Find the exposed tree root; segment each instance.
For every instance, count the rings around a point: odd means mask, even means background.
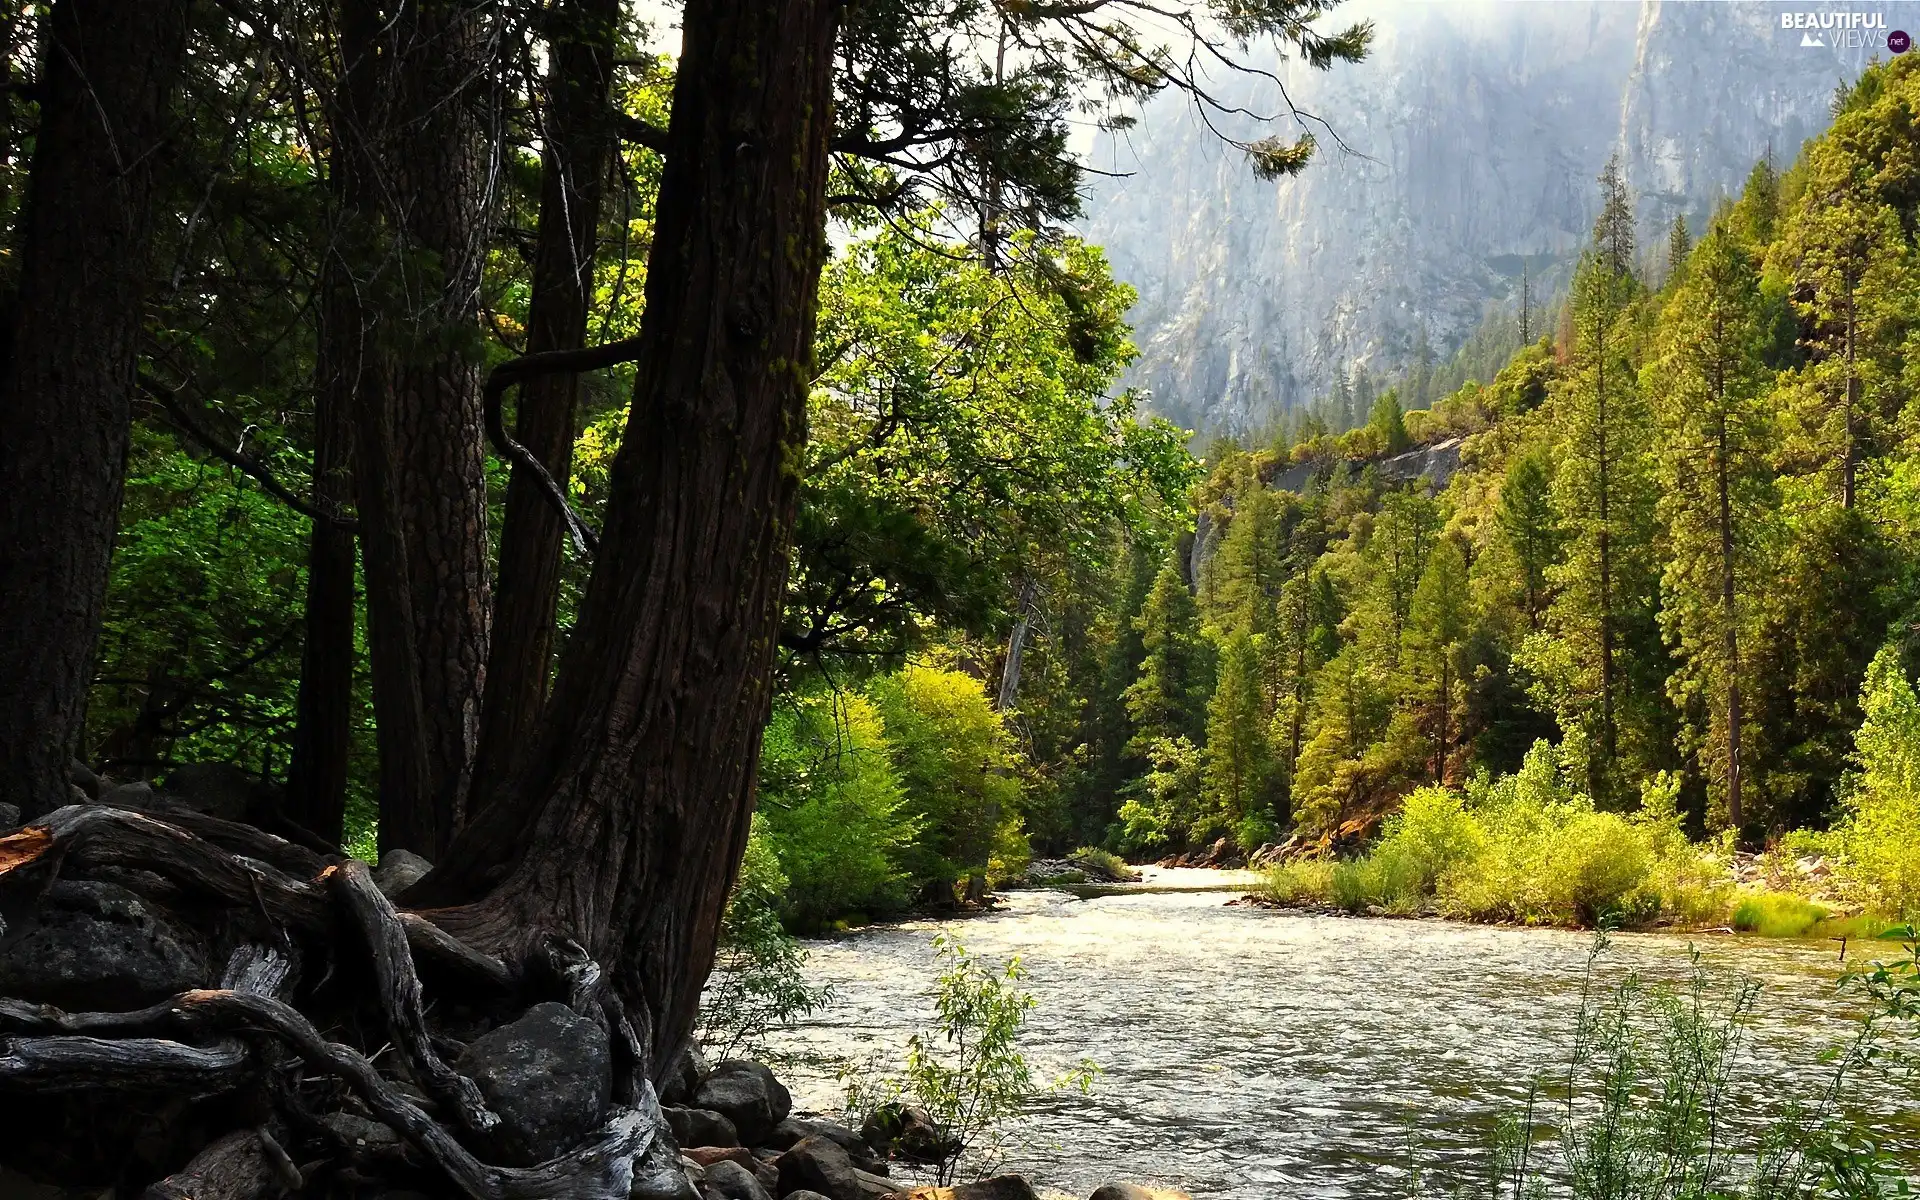
[[[0,998],[0,1090],[101,1097],[106,1104],[130,1090],[182,1097],[249,1096],[250,1123],[209,1140],[191,1160],[148,1189],[149,1200],[204,1199],[334,1191],[341,1180],[362,1184],[386,1170],[426,1170],[475,1200],[624,1200],[628,1197],[684,1197],[689,1187],[648,1079],[645,1044],[597,963],[571,941],[531,938],[527,960],[511,964],[474,949],[421,915],[397,910],[361,862],[323,855],[245,825],[155,807],[140,811],[85,804],[61,809],[0,841],[0,896],[15,912],[45,896],[53,880],[103,872],[118,883],[186,897],[209,944],[228,945],[219,987],[193,989],[135,1011],[69,1012],[19,999]],[[473,1010],[509,1018],[530,1003],[557,998],[606,1031],[614,1053],[614,1108],[599,1130],[561,1155],[533,1166],[501,1166],[484,1159],[502,1122],[475,1081],[451,1066],[450,1050],[489,1022]],[[445,1007],[462,1014],[455,1030],[436,1029],[416,959],[460,983]],[[404,1142],[385,1155],[339,1135],[327,1113],[386,1126]],[[325,964],[320,980],[303,980],[302,963]]]

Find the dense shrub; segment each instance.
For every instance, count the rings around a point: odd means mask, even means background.
[[[823,691],[791,698],[777,709],[766,731],[761,762],[760,805],[763,819],[755,826],[786,880],[780,911],[792,926],[815,929],[847,914],[875,915],[900,909],[907,898],[907,879],[900,866],[918,828],[905,808],[900,781],[889,752],[885,727],[874,704],[856,692]]]
[[[1428,909],[1466,919],[1569,925],[1643,922],[1661,916],[1695,925],[1726,919],[1734,894],[1725,869],[1689,843],[1681,830],[1668,780],[1650,787],[1642,811],[1633,817],[1601,811],[1568,780],[1567,764],[1556,749],[1542,742],[1529,753],[1520,772],[1470,788],[1466,795],[1433,786],[1412,792],[1365,857],[1332,864],[1293,863],[1271,871],[1265,893],[1283,904],[1315,899],[1357,912],[1375,908],[1405,914]]]
[[[911,815],[917,835],[902,846],[902,864],[920,889],[938,891],[977,873],[996,879],[1020,875],[1030,856],[1023,830],[1021,809],[1020,758],[1012,739],[977,679],[961,672],[922,665],[911,665],[874,683],[869,692],[884,724],[886,746],[904,797],[903,811]]]
[[[1847,816],[1835,839],[1841,855],[1843,874],[1864,904],[1905,920],[1920,917],[1920,699],[1904,669],[1898,647],[1890,644],[1875,657],[1868,671],[1862,701],[1864,720],[1856,735],[1856,774],[1849,779],[1846,796]]]

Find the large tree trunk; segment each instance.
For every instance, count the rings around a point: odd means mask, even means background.
[[[120,503],[151,244],[155,163],[184,61],[188,6],[185,0],[59,0],[44,21],[40,74],[41,111],[19,240],[19,283],[0,376],[0,674],[0,799],[36,814],[68,801],[67,768],[82,722]]]
[[[630,1004],[646,1016],[656,1072],[685,1044],[714,951],[720,918],[746,839],[793,521],[823,234],[835,11],[833,0],[694,0],[686,8],[631,415],[614,471],[604,541],[528,767],[516,778],[528,797],[493,802],[409,900],[473,902],[435,919],[481,944],[506,946],[547,931],[575,939],[607,967]]]
[[[612,146],[609,101],[619,14],[619,0],[567,0],[554,12],[543,138],[542,191],[526,340],[527,353],[580,348],[585,343],[601,204]],[[525,760],[548,689],[561,570],[562,524],[537,481],[516,467],[506,496],[481,729],[472,796],[476,808]],[[579,377],[571,372],[539,376],[521,386],[515,434],[564,486],[569,477]]]
[[[389,239],[385,289],[403,310],[379,313],[381,361],[361,384],[355,456],[380,757],[381,849],[404,848],[438,859],[462,823],[479,726],[489,614],[484,452],[479,383],[478,289],[485,248],[488,187],[486,105],[473,91],[489,78],[484,10],[456,0],[417,0],[385,19],[365,0],[342,4],[342,59],[380,77],[344,89],[357,98],[352,122],[335,131],[368,165],[369,220],[384,223]]]

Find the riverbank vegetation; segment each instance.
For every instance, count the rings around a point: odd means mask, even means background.
[[[1010,736],[994,753],[999,828],[947,839],[957,857],[892,849],[894,899],[1011,871],[1026,845],[1051,853],[1090,843],[1139,859],[1211,847],[1284,857],[1269,894],[1362,910],[1435,910],[1482,920],[1663,922],[1804,933],[1858,913],[1894,921],[1920,911],[1920,733],[1912,683],[1920,661],[1920,330],[1915,178],[1901,139],[1920,97],[1920,71],[1903,59],[1873,68],[1835,100],[1836,124],[1784,170],[1758,163],[1739,197],[1644,249],[1618,169],[1604,173],[1595,235],[1557,309],[1493,322],[1472,353],[1499,366],[1415,411],[1360,371],[1261,440],[1214,438],[1180,487],[1180,456],[1160,443],[1150,503],[1099,507],[1090,494],[1041,518],[1014,504],[1000,530],[1021,530],[981,588],[996,616],[973,625],[926,607],[901,651],[979,680]],[[971,809],[922,803],[888,837],[926,838]],[[1064,465],[1063,443],[1055,425],[1022,427],[1027,452]],[[873,888],[855,885],[809,916],[879,909]],[[962,544],[966,524],[922,499],[916,519]],[[1117,327],[1103,335],[1109,378],[1130,354]],[[849,694],[873,687],[854,671],[822,686]],[[1106,462],[1144,465],[1132,450]]]

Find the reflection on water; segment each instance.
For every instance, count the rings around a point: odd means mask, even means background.
[[[1009,1148],[1008,1167],[1080,1196],[1113,1179],[1158,1181],[1204,1197],[1373,1197],[1404,1193],[1410,1142],[1427,1172],[1458,1177],[1506,1105],[1523,1099],[1534,1075],[1565,1058],[1591,941],[1584,933],[1313,916],[1225,907],[1218,892],[1118,895],[1082,900],[1057,892],[1015,893],[1006,911],[958,925],[968,948],[993,961],[1020,954],[1038,1003],[1025,1045],[1038,1074],[1051,1076],[1086,1055],[1106,1071],[1091,1096],[1054,1099],[1026,1119]],[[929,1016],[934,922],[864,931],[811,945],[810,975],[834,982],[835,1004],[775,1044],[804,1062],[787,1070],[799,1108],[831,1112],[842,1099],[828,1061],[893,1051]],[[1809,1089],[1823,1076],[1816,1055],[1851,1029],[1833,1000],[1838,946],[1708,937],[1701,942],[1709,966],[1751,976],[1764,985],[1755,1034],[1758,1056],[1789,1069]],[[1633,969],[1650,978],[1684,977],[1689,940],[1675,935],[1618,935],[1602,962],[1606,980]],[[1912,1093],[1883,1080],[1870,1091],[1865,1119],[1886,1136],[1920,1146]],[[1762,1112],[1787,1098],[1762,1092],[1750,1100]]]

